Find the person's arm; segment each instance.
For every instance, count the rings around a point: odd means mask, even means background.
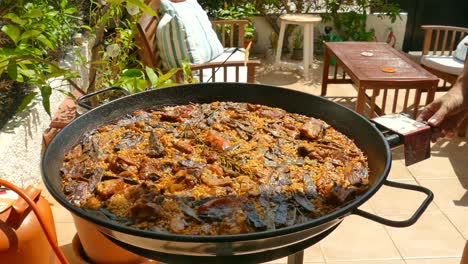
[[[427,121],[431,126],[439,128],[441,134],[435,135],[434,140],[438,138],[452,135],[454,130],[468,113],[468,67],[465,67],[463,71],[452,88],[444,95],[425,107],[417,119],[420,121]]]

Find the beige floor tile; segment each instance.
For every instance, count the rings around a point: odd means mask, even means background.
[[[379,215],[398,215],[398,218],[402,217],[407,218],[411,216],[420,206],[426,197],[426,195],[420,192],[391,187],[383,185],[377,192],[368,202],[371,206],[375,213]],[[414,185],[418,185],[416,181],[413,179],[411,180],[394,180],[397,182],[409,184]],[[439,210],[435,205],[431,204],[426,210],[426,212],[434,211]]]
[[[66,209],[64,207],[57,203],[53,204],[51,204],[51,209],[53,214],[54,220],[57,223],[72,223],[73,221],[73,219],[71,213]]]
[[[332,261],[358,260],[387,259],[400,259],[401,257],[383,226],[372,221],[356,216],[352,215],[345,218],[338,228],[323,240],[320,243],[324,257],[327,262]]]
[[[449,140],[441,140],[432,145],[431,150],[431,158],[408,167],[409,169],[416,179],[433,179],[456,178],[468,178],[468,155],[465,154],[468,152],[468,144],[465,138],[458,138],[456,137]]]
[[[412,226],[403,228],[399,228],[385,227],[387,230],[403,258],[424,258],[447,257],[461,257],[462,252],[465,242],[462,236],[445,216],[440,212],[432,212],[423,214],[421,218]]]
[[[449,209],[444,211],[445,214],[452,223],[463,236],[467,241],[468,239],[468,227],[467,223],[468,217],[468,210],[464,209],[463,210],[457,209]]]
[[[400,159],[395,159],[395,157],[393,157],[392,161],[392,165],[389,172],[387,179],[392,180],[414,180],[414,178],[412,174],[408,168],[404,163],[404,160]]]
[[[325,261],[319,243],[308,248],[304,251],[304,262],[323,262]]]
[[[56,223],[56,227],[57,239],[60,246],[65,245],[72,243],[72,240],[76,232],[76,229],[74,223]]]
[[[401,259],[397,260],[364,260],[346,261],[330,261],[326,263],[328,264],[405,264],[405,261]]]
[[[436,258],[434,259],[423,259],[405,260],[406,264],[459,264],[460,262],[460,258]]]
[[[434,200],[438,207],[443,211],[450,209],[464,209],[468,210],[468,178],[456,179],[458,178],[452,178],[450,179],[429,179],[419,180],[420,184],[430,189],[434,194]]]

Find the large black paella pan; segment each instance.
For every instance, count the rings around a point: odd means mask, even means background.
[[[231,83],[201,83],[148,91],[124,97],[90,111],[78,118],[62,130],[48,145],[42,160],[43,179],[47,188],[56,200],[75,215],[96,224],[101,232],[120,245],[139,254],[169,262],[182,262],[186,258],[202,258],[206,260],[214,257],[229,262],[244,260],[266,261],[270,259],[285,256],[303,249],[322,238],[341,222],[347,215],[356,214],[387,225],[402,227],[411,225],[419,218],[432,199],[432,193],[427,188],[386,181],[391,165],[391,155],[389,143],[378,129],[365,118],[342,106],[317,96],[282,88],[262,85]],[[355,141],[356,145],[368,156],[368,164],[370,169],[369,188],[365,193],[349,203],[326,215],[305,223],[270,231],[236,235],[202,236],[180,235],[141,230],[118,224],[92,211],[76,207],[69,203],[62,191],[60,170],[64,155],[87,132],[136,110],[152,108],[169,105],[179,105],[191,103],[208,103],[214,101],[222,101],[245,102],[282,108],[289,112],[302,114],[323,120]],[[412,217],[405,221],[393,221],[381,218],[358,209],[358,207],[368,200],[384,184],[395,187],[425,192],[428,196]]]

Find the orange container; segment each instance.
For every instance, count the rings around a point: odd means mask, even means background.
[[[51,264],[60,263],[48,241],[48,240],[41,227],[41,224],[29,205],[13,191],[4,189],[0,189],[0,263],[20,263]],[[56,244],[56,235],[53,217],[48,201],[40,196],[41,190],[30,186],[25,189],[24,193],[33,200],[39,209],[44,220],[44,224],[52,234]]]
[[[72,214],[78,234],[79,239],[74,239],[73,243],[80,243],[87,258],[94,264],[143,264],[158,263],[158,262],[147,259],[141,256],[139,256],[116,245],[107,238],[97,229],[96,225],[75,215]],[[79,258],[83,259],[83,256],[79,256],[80,252],[79,251],[80,245],[73,245],[75,255]]]

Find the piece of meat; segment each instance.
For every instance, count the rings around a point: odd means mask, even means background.
[[[227,149],[232,146],[231,142],[223,137],[217,133],[212,131],[211,131],[207,134],[206,138],[207,144],[219,152],[221,152]]]
[[[164,156],[166,153],[164,145],[161,142],[158,135],[153,131],[150,134],[148,148],[148,154],[150,157],[157,158]]]
[[[191,154],[193,151],[193,145],[192,140],[179,140],[175,142],[174,147],[180,151],[181,151],[187,154]]]
[[[128,186],[124,181],[123,179],[113,179],[109,180],[103,181],[97,184],[96,189],[96,193],[103,199],[107,199],[111,196],[118,192],[122,191],[126,186]]]
[[[272,119],[280,119],[284,117],[286,113],[284,110],[271,108],[263,108],[257,111],[257,112],[259,116]]]
[[[325,127],[323,123],[318,120],[314,119],[310,119],[299,128],[299,130],[301,134],[304,138],[311,139],[313,140],[322,137],[325,131]]]

